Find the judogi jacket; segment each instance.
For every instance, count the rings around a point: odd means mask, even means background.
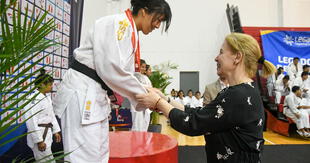
[[[137,79],[133,75],[134,72],[135,52],[137,48],[138,36],[136,26],[132,27],[131,23],[125,13],[124,14],[114,15],[104,17],[96,21],[93,29],[90,31],[82,45],[74,51],[74,56],[76,60],[92,69],[94,69],[98,75],[106,84],[110,88],[124,97],[128,98],[131,104],[138,110],[144,108],[136,108],[137,102],[135,98],[135,94],[142,94],[147,92]],[[64,78],[61,85],[58,90],[56,97],[54,101],[56,115],[61,117],[72,95],[77,95],[79,99],[80,103],[78,104],[82,115],[82,124],[88,124],[101,121],[107,118],[110,112],[110,101],[108,98],[106,90],[102,89],[100,84],[83,74],[70,68]],[[133,48],[133,41],[136,46]],[[88,110],[87,115],[85,110]]]
[[[28,130],[28,132],[33,132],[27,135],[27,145],[31,148],[32,148],[38,143],[43,141],[43,135],[45,127],[39,127],[39,124],[45,124],[52,123],[53,127],[48,129],[47,135],[44,142],[44,144],[45,142],[47,147],[50,147],[53,141],[52,138],[52,134],[59,132],[60,132],[60,128],[55,116],[53,109],[52,102],[50,96],[45,96],[44,94],[40,93],[39,94],[31,103],[29,103],[24,109],[24,111],[28,111],[24,114],[24,118],[26,119],[34,115],[33,117],[26,121],[26,125]],[[39,92],[35,90],[35,92],[30,98],[37,93]]]

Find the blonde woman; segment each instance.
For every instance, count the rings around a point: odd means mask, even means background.
[[[221,91],[216,98],[203,108],[184,111],[184,107],[167,98],[154,89],[149,89],[149,93],[137,95],[138,101],[142,103],[148,107],[157,109],[163,112],[165,116],[169,118],[172,127],[178,131],[187,135],[193,136],[204,135],[207,141],[206,150],[208,162],[214,163],[219,162],[250,163],[256,163],[260,161],[262,147],[264,143],[263,134],[264,111],[259,90],[256,84],[252,79],[256,73],[258,64],[263,64],[263,75],[267,76],[272,74],[277,70],[272,64],[264,59],[261,55],[260,47],[254,38],[246,34],[232,33],[226,37],[219,54],[215,59],[217,63],[217,71],[221,74],[228,80],[229,86]]]

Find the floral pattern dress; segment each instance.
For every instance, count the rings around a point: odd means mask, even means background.
[[[170,122],[172,127],[181,133],[192,136],[205,135],[207,159],[209,163],[225,162],[234,163],[258,163],[261,159],[261,151],[264,143],[263,134],[264,110],[260,94],[256,83],[252,82],[253,83],[244,83],[237,85],[228,87],[222,90],[213,101],[204,107],[199,109],[194,109],[186,108],[185,112],[175,108],[169,113]]]

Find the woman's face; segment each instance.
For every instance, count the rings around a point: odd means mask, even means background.
[[[160,27],[162,20],[163,22],[164,16],[165,15],[160,15],[153,13],[149,14],[146,12],[145,11],[145,16],[143,18],[142,25],[141,29],[144,34],[146,35],[150,33],[156,28],[158,29]]]
[[[146,64],[144,63],[142,64],[141,64],[140,68],[140,72],[141,74],[145,74],[146,72]]]
[[[236,55],[234,54],[233,53],[230,48],[226,41],[224,41],[224,42],[217,57],[216,56],[215,60],[217,63],[217,74],[220,76],[226,76],[228,71],[229,72],[232,71],[236,66],[234,64],[235,58],[236,60]]]
[[[184,97],[184,93],[182,92],[180,92],[178,93],[179,97]]]
[[[151,76],[152,72],[151,67],[149,67],[146,72],[147,77],[148,76]]]

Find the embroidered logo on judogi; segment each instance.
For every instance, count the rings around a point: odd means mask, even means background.
[[[122,40],[124,36],[124,34],[126,30],[126,28],[127,28],[129,24],[127,20],[126,19],[124,20],[119,22],[119,26],[120,25],[118,30],[117,33],[118,40]]]
[[[90,110],[91,106],[91,101],[87,101],[86,104],[86,108],[85,108],[88,112]]]

